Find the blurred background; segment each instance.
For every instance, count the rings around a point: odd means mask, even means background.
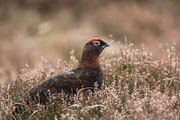
[[[116,41],[121,41],[123,46],[125,37],[126,37],[128,41],[134,43],[135,46],[139,47],[143,44],[145,48],[153,52],[154,56],[162,56],[161,47],[159,47],[161,43],[166,44],[174,44],[176,41],[176,49],[180,51],[180,0],[52,0],[0,0],[0,82],[10,79],[14,79],[18,75],[20,68],[26,64],[34,65],[39,63],[41,60],[41,56],[43,56],[56,64],[58,59],[67,60],[69,59],[69,52],[73,49],[75,50],[75,54],[79,60],[80,58],[83,46],[89,39],[96,38],[101,38],[107,41],[113,40]]]

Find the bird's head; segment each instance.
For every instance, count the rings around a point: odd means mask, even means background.
[[[84,46],[81,62],[81,66],[96,66],[98,65],[99,67],[99,62],[98,58],[101,53],[104,49],[105,48],[109,46],[109,44],[108,44],[102,40],[100,39],[94,39],[90,40],[90,41],[86,43],[85,48]]]
[[[97,56],[99,56],[104,49],[105,48],[109,46],[109,44],[108,44],[102,40],[100,39],[93,39],[88,42],[86,44],[84,48],[83,52]]]

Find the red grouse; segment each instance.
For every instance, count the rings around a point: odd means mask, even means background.
[[[41,104],[45,104],[48,100],[48,96],[49,92],[52,94],[54,94],[62,92],[70,94],[73,93],[73,94],[76,93],[77,90],[84,87],[88,87],[95,88],[95,84],[97,81],[98,89],[99,89],[103,88],[104,78],[103,72],[100,65],[99,60],[99,56],[103,50],[105,48],[109,46],[107,43],[100,39],[93,39],[86,43],[86,44],[83,50],[81,61],[78,67],[68,72],[67,72],[60,74],[57,75],[45,81],[31,89],[27,92],[23,98],[25,103],[28,104],[29,104],[30,101],[37,102]],[[19,110],[18,109],[17,107],[15,111]]]

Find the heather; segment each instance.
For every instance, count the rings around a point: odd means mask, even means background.
[[[56,120],[61,119],[119,119],[148,119],[152,120],[157,119],[180,119],[180,91],[179,93],[180,87],[180,64],[179,55],[175,49],[175,45],[166,45],[162,44],[159,49],[161,49],[164,54],[164,56],[160,58],[155,58],[151,51],[147,50],[142,46],[137,49],[133,44],[125,40],[125,44],[118,42],[110,41],[111,48],[105,50],[103,55],[101,55],[100,61],[106,77],[105,86],[105,90],[97,90],[97,88],[93,94],[90,89],[86,95],[82,94],[86,88],[79,90],[75,96],[68,96],[63,93],[56,95],[51,95],[50,102],[46,105],[41,105],[39,104],[31,106],[27,106],[27,109],[23,113],[18,115],[18,119],[45,119],[49,120],[52,119]],[[9,119],[13,116],[11,115],[13,104],[18,103],[18,101],[25,92],[39,83],[56,74],[62,72],[69,70],[77,66],[79,62],[76,56],[76,53],[73,49],[70,53],[70,57],[66,62],[58,58],[56,66],[49,60],[41,56],[41,61],[39,65],[33,66],[26,64],[23,66],[15,80],[9,81],[4,84],[0,87],[0,119]]]
[[[78,66],[81,56],[83,47],[87,41],[93,38],[97,38],[104,39],[111,46],[104,50],[100,58],[100,62],[106,78],[105,89],[100,91],[90,92],[84,95],[84,89],[80,90],[75,96],[68,96],[63,93],[51,96],[51,102],[46,105],[42,105],[26,106],[26,111],[18,116],[18,119],[38,119],[42,120],[63,119],[99,119],[130,120],[128,119],[146,120],[167,119],[180,120],[180,114],[179,108],[180,70],[180,18],[179,14],[180,8],[180,0],[85,0],[0,0],[0,120],[10,120],[13,104],[20,104],[19,99],[30,89],[52,76],[72,69]]]

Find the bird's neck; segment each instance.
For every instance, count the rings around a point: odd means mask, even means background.
[[[99,56],[95,54],[91,53],[87,53],[85,51],[82,55],[81,62],[80,63],[80,67],[100,67],[99,58]]]

